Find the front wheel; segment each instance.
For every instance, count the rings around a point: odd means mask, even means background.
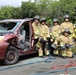
[[[18,61],[19,57],[19,53],[17,49],[15,47],[11,46],[10,46],[7,51],[5,57],[4,62],[6,65],[10,65],[14,64]]]

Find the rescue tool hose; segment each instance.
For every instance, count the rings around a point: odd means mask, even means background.
[[[32,74],[29,75],[44,75],[49,74],[47,75],[52,75],[53,73],[64,72],[66,70],[56,70],[54,71],[44,72]],[[70,70],[76,70],[76,68],[69,68],[71,69],[67,69]]]
[[[76,60],[71,60],[69,64],[65,65],[61,64],[62,65],[55,65],[51,67],[51,69],[58,70],[65,69],[65,73],[66,71],[65,75],[69,74],[68,73],[68,68],[72,67],[76,67]]]

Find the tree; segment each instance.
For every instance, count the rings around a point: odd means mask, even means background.
[[[16,19],[17,17],[17,19],[22,18],[22,12],[21,7],[14,7],[11,12],[11,18],[12,18]]]
[[[49,18],[50,16],[50,5],[52,0],[34,0],[35,4],[36,3],[39,15],[42,17]]]
[[[33,17],[34,17],[34,15],[38,14],[37,7],[36,9],[36,4],[35,3],[27,2],[22,2],[21,9],[22,7],[22,18]]]
[[[72,22],[75,22],[76,18],[76,0],[58,0],[60,1],[56,0],[34,0],[33,4],[31,1],[32,0],[27,1],[29,2],[22,2],[22,3],[21,7],[16,7],[8,6],[4,6],[0,8],[0,19],[15,18],[22,18],[33,17],[37,14],[41,17],[43,17],[47,19],[51,19],[52,20],[54,18],[58,18],[59,22],[61,23],[63,20],[63,18],[65,14],[69,14],[70,18],[71,18]]]
[[[61,11],[63,15],[68,14],[70,15],[71,19],[71,20],[75,19],[76,15],[75,11],[76,5],[76,0],[60,0]]]
[[[2,8],[1,6],[0,13],[0,19],[7,19],[11,18],[11,12],[13,7],[11,6],[3,6]]]

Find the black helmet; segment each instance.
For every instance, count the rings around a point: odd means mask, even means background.
[[[46,19],[45,18],[41,18],[40,22],[46,22]]]
[[[71,34],[70,30],[67,28],[63,31],[63,35],[65,33]]]
[[[69,18],[69,15],[67,13],[64,17],[64,19],[67,18]]]
[[[37,15],[33,18],[36,19],[40,20],[38,19],[40,19],[39,15]]]
[[[59,19],[55,18],[54,17],[53,22],[58,22],[58,20]]]

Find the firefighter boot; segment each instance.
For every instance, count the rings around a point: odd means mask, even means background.
[[[42,48],[39,48],[38,53],[39,58],[40,57],[44,57],[43,54],[43,52]]]
[[[54,56],[58,56],[59,53],[58,50],[54,50],[53,52]]]
[[[66,59],[66,50],[62,50],[61,52],[62,58]]]
[[[45,48],[45,56],[49,56],[50,54],[49,50],[46,50]]]

